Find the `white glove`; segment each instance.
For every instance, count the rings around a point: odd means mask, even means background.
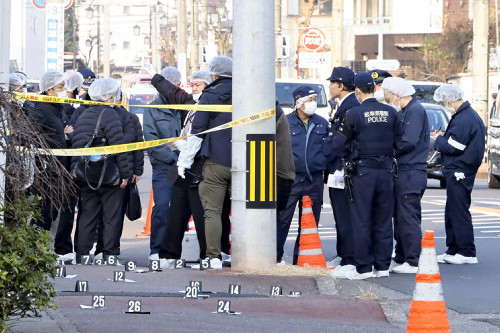
[[[184,167],[180,166],[178,166],[178,174],[181,178],[185,179],[185,171],[186,169]]]
[[[144,65],[143,68],[145,70],[152,76],[153,76],[158,73],[156,68],[152,64],[148,63]]]
[[[177,163],[178,166],[181,166],[187,169],[191,168],[195,156],[201,147],[203,139],[199,138],[195,136],[189,136],[186,142],[186,146],[183,149],[179,155]]]
[[[186,148],[187,142],[186,140],[178,140],[172,143],[174,144],[174,145],[177,150],[180,151],[184,150],[185,146]]]

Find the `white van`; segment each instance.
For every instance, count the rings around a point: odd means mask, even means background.
[[[295,79],[277,79],[275,84],[276,90],[276,99],[280,104],[286,114],[292,112],[292,107],[294,103],[293,92],[296,89],[300,86],[306,85],[311,87],[317,94],[317,100],[318,108],[316,113],[328,120],[331,112],[331,108],[328,102],[329,94],[328,86],[329,82],[325,80],[324,83],[315,81]]]

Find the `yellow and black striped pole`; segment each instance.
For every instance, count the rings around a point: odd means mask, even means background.
[[[247,134],[247,202],[246,204],[247,208],[262,209],[276,207],[276,170],[275,135],[271,134]]]

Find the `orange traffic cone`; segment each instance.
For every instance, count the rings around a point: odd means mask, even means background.
[[[326,268],[326,262],[316,224],[312,209],[312,201],[307,195],[302,198],[303,205],[301,221],[301,229],[298,258],[297,265],[303,267],[307,264],[312,267],[321,267]]]
[[[422,251],[419,259],[418,272],[416,276],[416,285],[412,300],[406,332],[451,332],[450,329],[443,292],[435,248],[434,231],[426,231],[424,238],[422,240]]]
[[[137,237],[149,237],[151,233],[151,219],[152,211],[154,204],[154,200],[153,189],[151,189],[148,212],[147,216],[146,223],[145,227],[142,233],[138,235],[135,236]]]
[[[196,230],[194,222],[193,216],[191,216],[188,224],[188,229],[189,227],[188,231],[190,231],[195,232]]]

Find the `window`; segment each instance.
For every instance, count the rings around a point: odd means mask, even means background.
[[[130,13],[130,6],[123,6],[123,14],[125,15],[129,15]]]
[[[288,16],[298,16],[300,13],[299,9],[300,7],[300,0],[288,0]]]
[[[379,8],[379,0],[353,0],[354,15],[356,24],[378,24]],[[389,19],[392,15],[392,0],[383,0],[383,9],[384,23],[388,23]]]
[[[130,42],[128,41],[124,41],[123,44],[123,49],[125,50],[130,49]]]
[[[317,4],[312,15],[315,16],[330,16],[332,11],[332,4],[333,0],[308,0],[308,3],[305,3],[304,0],[288,0],[288,16],[297,16],[301,15],[301,11],[303,12],[307,10],[307,6],[312,6],[316,2]]]

